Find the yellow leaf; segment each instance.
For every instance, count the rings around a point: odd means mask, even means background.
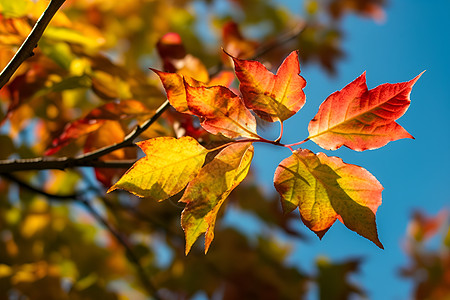
[[[208,150],[203,147],[194,139],[190,137],[184,137],[177,139],[170,137],[160,137],[136,143],[144,152],[146,156],[135,163],[119,180],[119,181],[108,190],[108,193],[118,188],[126,190],[140,197],[148,197],[158,201],[162,201],[179,192],[196,176],[203,164]]]
[[[185,202],[187,204],[182,214],[182,226],[185,232],[186,240],[186,246],[185,253],[188,253],[193,244],[202,233],[206,232],[205,247],[205,253],[206,253],[214,237],[214,228],[217,214],[223,202],[231,192],[247,175],[253,155],[253,146],[249,143],[237,143],[229,146],[222,150],[212,161],[202,168],[196,178],[190,182],[180,202]]]

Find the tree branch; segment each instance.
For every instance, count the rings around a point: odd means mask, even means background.
[[[66,0],[51,0],[48,6],[44,12],[38,20],[30,33],[14,56],[8,64],[0,74],[0,89],[6,84],[18,68],[25,60],[34,55],[33,50],[36,46],[42,35],[44,31],[55,14]]]
[[[91,167],[116,168],[129,168],[135,161],[122,161],[116,162],[99,161],[98,158],[114,151],[125,147],[134,146],[133,142],[138,136],[152,125],[170,105],[167,99],[158,109],[152,117],[141,126],[136,126],[134,130],[129,134],[125,138],[122,142],[93,151],[76,157],[75,158],[65,157],[53,159],[37,158],[0,161],[0,173],[8,173],[16,171],[33,170],[56,169],[63,170],[69,168],[88,166]]]

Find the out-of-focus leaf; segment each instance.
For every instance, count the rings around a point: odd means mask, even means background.
[[[383,248],[378,236],[375,220],[375,215],[378,207],[381,203],[381,193],[383,188],[373,175],[361,167],[344,163],[339,157],[329,157],[322,153],[315,154],[306,149],[294,151],[293,155],[282,161],[276,170],[274,178],[275,188],[281,196],[282,205],[285,212],[290,212],[298,206],[301,217],[306,226],[314,232],[321,238],[333,224],[338,219],[348,228],[375,243],[378,247]]]
[[[10,137],[6,135],[0,135],[0,146],[1,144],[0,151],[0,159],[7,159],[13,152],[14,154],[15,147]]]
[[[223,47],[227,53],[234,57],[241,59],[249,59],[255,55],[255,51],[258,45],[256,41],[249,40],[244,38],[240,31],[237,23],[233,21],[228,21],[223,25],[222,30],[222,37]],[[225,62],[229,62],[229,57],[228,57],[222,53],[222,57]]]
[[[73,28],[49,26],[45,31],[43,35],[44,38],[57,41],[62,41],[81,45],[87,48],[98,48],[104,43],[104,39],[100,33],[91,27],[83,27],[79,28],[86,32],[82,32]]]
[[[343,145],[351,149],[360,151],[382,147],[391,141],[403,138],[414,138],[395,121],[405,113],[410,104],[410,95],[412,87],[422,74],[407,82],[392,84],[383,84],[369,91],[366,84],[365,72],[341,90],[331,94],[320,106],[318,112],[308,125],[310,139],[323,148],[329,150],[336,150]]]
[[[207,252],[214,237],[214,229],[217,215],[221,206],[232,190],[238,186],[247,175],[253,155],[253,146],[249,143],[237,143],[226,147],[209,163],[201,169],[197,176],[190,182],[180,202],[188,203],[182,213],[181,222],[182,226],[185,232],[186,242],[185,254],[188,254],[192,246],[201,234],[206,232],[205,245],[205,253]]]
[[[429,216],[425,215],[420,211],[416,211],[413,216],[413,219],[409,222],[408,227],[408,235],[418,242],[423,242],[429,239],[438,233],[444,223],[447,221],[449,213],[445,210],[441,210],[436,216]]]
[[[154,200],[161,201],[179,192],[196,176],[203,164],[208,150],[203,147],[194,139],[190,137],[183,137],[178,139],[167,137],[160,137],[136,143],[144,152],[146,156],[137,161],[107,192],[111,192],[117,189],[124,189],[140,197],[148,197]]]
[[[257,137],[256,130],[256,119],[246,107],[240,97],[236,95],[227,88],[222,86],[202,87],[193,87],[186,83],[185,85],[188,108],[194,114],[200,117],[202,120],[201,124],[203,128],[213,134],[220,133],[229,138],[244,137]]]
[[[317,260],[318,273],[317,282],[319,289],[320,300],[339,299],[351,299],[355,294],[364,297],[366,296],[363,290],[354,283],[349,282],[349,277],[354,273],[358,272],[362,261],[359,259],[354,259],[341,263],[330,263],[325,257]]]
[[[53,140],[51,147],[46,151],[46,155],[53,155],[70,142],[79,138],[87,135],[96,131],[103,126],[105,120],[121,120],[133,117],[137,118],[151,114],[153,112],[146,108],[141,102],[134,100],[123,100],[125,101],[107,103],[93,110],[83,118],[66,125],[66,126],[61,135]],[[123,137],[123,130],[116,132]],[[116,138],[115,138],[116,143],[122,141]],[[103,146],[111,145],[104,142]]]
[[[29,10],[32,6],[32,2],[29,0],[16,0],[12,1],[6,0],[0,0],[0,13],[4,16],[8,18],[16,18],[21,17],[27,14]]]
[[[181,38],[179,34],[172,32],[166,34],[158,41],[157,46],[158,52],[163,62],[163,67],[164,71],[174,73],[176,72],[185,76],[190,77],[201,82],[209,82],[209,75],[207,69],[199,59],[187,53],[185,49]]]
[[[383,21],[385,17],[383,12],[382,5],[387,1],[383,0],[332,0],[327,3],[330,14],[333,18],[338,19],[342,17],[347,11],[353,11],[359,14],[370,17],[378,21]]]
[[[283,62],[277,71],[276,75],[271,72],[262,64],[256,61],[242,60],[232,57],[235,65],[235,71],[240,83],[240,88],[245,105],[263,119],[270,122],[279,121],[281,122],[289,118],[302,108],[305,103],[305,96],[303,89],[307,82],[299,75],[300,71],[298,57],[298,53],[294,50]]]
[[[77,139],[90,133],[100,128],[103,124],[105,120],[97,119],[81,119],[66,125],[61,135],[52,141],[51,147],[45,153],[45,155],[52,155],[56,153],[63,147],[73,140]]]
[[[99,129],[89,134],[87,138],[83,149],[85,153],[89,152],[121,142],[125,137],[125,133],[121,125],[116,121],[106,120]],[[110,187],[115,177],[119,177],[126,171],[122,169],[102,168],[95,168],[95,173],[98,180],[106,187]],[[101,157],[101,160],[122,160],[131,158],[135,158],[127,154],[127,149],[122,148]]]

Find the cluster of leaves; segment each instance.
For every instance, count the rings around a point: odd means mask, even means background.
[[[420,76],[403,83],[381,85],[368,91],[364,74],[339,91],[332,94],[322,103],[317,114],[308,126],[309,137],[302,142],[286,145],[281,143],[283,130],[275,141],[270,141],[257,134],[257,117],[269,122],[280,122],[282,130],[284,121],[299,111],[305,103],[304,89],[306,82],[300,75],[298,55],[294,50],[283,62],[275,75],[258,62],[239,59],[231,56],[242,96],[238,96],[225,86],[205,84],[185,75],[156,71],[165,87],[169,101],[179,112],[197,116],[201,121],[200,125],[208,132],[229,138],[230,142],[212,149],[207,149],[190,137],[175,138],[161,137],[143,141],[137,144],[147,156],[134,164],[109,190],[124,189],[136,195],[162,201],[186,189],[180,201],[187,204],[182,214],[182,225],[186,235],[186,254],[201,234],[206,232],[205,247],[206,253],[213,239],[217,213],[230,192],[238,186],[247,175],[253,155],[253,142],[262,142],[289,148],[293,152],[291,156],[281,162],[275,172],[274,184],[281,197],[283,209],[287,213],[298,207],[303,222],[321,238],[337,219],[351,229],[383,248],[378,238],[375,220],[376,211],[381,202],[382,185],[368,171],[358,166],[347,164],[337,157],[329,157],[322,153],[315,154],[307,149],[298,149],[294,151],[292,147],[310,139],[327,150],[334,150],[344,146],[357,151],[379,148],[391,141],[413,137],[394,121],[404,114],[410,103],[409,97],[412,87]],[[203,166],[207,154],[221,150],[212,160]]]
[[[303,63],[316,62],[328,72],[334,73],[336,60],[342,57],[340,19],[345,12],[352,12],[377,18],[384,1],[374,0],[305,1],[305,15],[301,19],[270,1],[256,0],[205,1],[125,1],[79,0],[66,2],[50,23],[32,56],[24,62],[0,93],[0,159],[41,158],[45,170],[48,156],[60,156],[68,159],[125,141],[129,132],[145,123],[166,100],[157,77],[147,74],[148,66],[161,65],[164,71],[155,71],[163,82],[174,109],[166,109],[147,131],[138,134],[141,139],[157,138],[138,143],[144,150],[159,146],[164,155],[149,170],[167,160],[180,158],[176,151],[197,153],[182,173],[190,173],[186,195],[206,197],[199,206],[185,196],[187,214],[183,214],[184,224],[198,224],[198,231],[188,230],[191,245],[207,226],[209,242],[216,231],[215,246],[206,257],[193,246],[190,256],[186,257],[176,195],[161,203],[131,197],[126,193],[115,192],[105,196],[104,186],[110,187],[138,156],[135,147],[122,147],[99,158],[114,167],[91,170],[77,168],[64,170],[26,171],[1,174],[0,193],[0,298],[59,299],[117,299],[126,296],[134,299],[146,293],[161,298],[188,298],[200,293],[225,299],[278,298],[296,299],[306,297],[312,282],[318,286],[322,298],[327,299],[329,291],[343,299],[364,292],[347,278],[357,271],[360,261],[352,260],[337,264],[318,259],[316,271],[310,274],[286,265],[291,247],[269,235],[281,232],[293,238],[302,238],[301,234],[292,228],[296,215],[279,213],[277,198],[268,196],[249,178],[230,194],[226,203],[220,202],[252,171],[249,167],[253,152],[251,143],[264,141],[282,147],[281,141],[265,141],[256,133],[255,120],[283,121],[299,110],[305,101],[300,87],[301,98],[281,103],[272,101],[270,94],[261,104],[243,93],[242,98],[230,90],[235,74],[225,69],[234,63],[217,45],[221,45],[234,59],[244,65],[253,64],[272,79],[267,84],[282,85],[284,81],[254,62],[243,60],[258,56],[263,57],[266,66],[275,66],[292,49],[302,49],[290,55],[287,75],[305,85],[298,73],[297,54]],[[0,0],[0,68],[5,67],[48,4],[46,0]],[[292,173],[294,158],[303,157],[305,185],[314,186],[319,182],[315,179],[324,168],[328,176],[322,192],[342,190],[347,173],[336,170],[342,161],[299,149],[278,168],[278,190],[287,191],[295,179],[281,178]],[[234,229],[213,225],[219,208],[225,204],[255,216],[268,230],[250,237]],[[222,101],[223,114],[238,108],[239,116],[228,116],[227,120],[248,120],[232,126],[200,104],[195,104],[196,94],[209,94],[209,101]],[[176,172],[167,183],[168,192],[156,183],[145,196],[160,200],[184,188]],[[319,234],[337,218],[346,220],[345,211],[334,207],[327,223],[317,227],[315,215],[309,226]],[[210,23],[199,32],[198,26],[204,19],[198,3],[211,13]],[[287,212],[301,203],[284,193],[283,206]],[[208,174],[221,171],[223,181],[208,185]],[[320,145],[330,139],[320,140],[320,127],[310,138]],[[374,216],[377,205],[363,203]],[[356,166],[347,165],[353,173],[356,169],[373,179]],[[148,162],[153,158],[146,156],[139,164]],[[1,161],[0,167],[10,162]]]

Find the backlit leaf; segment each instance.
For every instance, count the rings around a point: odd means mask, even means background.
[[[408,132],[395,121],[405,113],[410,104],[410,95],[412,87],[422,74],[407,82],[392,84],[383,84],[371,90],[367,89],[365,73],[364,73],[341,90],[330,95],[321,105],[318,112],[308,125],[309,138],[324,149],[335,150],[343,145],[351,149],[360,151],[382,147],[389,142],[403,138],[413,138]]]
[[[240,82],[240,89],[246,106],[254,111],[258,116],[267,121],[284,121],[293,115],[305,105],[305,96],[303,89],[306,85],[306,81],[299,75],[300,71],[297,51],[293,51],[283,62],[277,71],[276,75],[271,72],[262,64],[256,61],[242,60],[232,57],[234,61],[236,75]]]
[[[222,86],[203,87],[193,87],[186,83],[186,90],[188,107],[191,112],[203,119],[201,124],[204,129],[214,134],[220,133],[229,138],[235,138],[240,136],[247,137],[253,137],[257,136],[256,131],[256,122],[255,118],[245,106],[241,98],[227,88]]]
[[[274,180],[275,187],[281,196],[282,205],[285,212],[290,212],[298,206],[304,224],[313,231],[321,238],[337,219],[350,229],[367,238],[383,249],[383,247],[378,238],[375,220],[375,215],[378,207],[381,203],[381,193],[383,188],[373,175],[363,168],[358,166],[344,163],[339,157],[329,157],[322,153],[315,154],[307,149],[296,150],[293,155],[282,161],[276,170]]]
[[[162,201],[179,192],[196,176],[203,164],[208,150],[203,147],[194,139],[190,137],[184,137],[177,139],[170,137],[159,137],[136,143],[146,155],[135,163],[108,191],[109,192],[119,189],[124,189],[140,197],[148,197],[158,201]]]
[[[186,246],[185,253],[188,254],[193,244],[201,234],[206,232],[205,247],[205,253],[206,253],[214,237],[214,228],[217,214],[224,201],[235,187],[245,178],[248,172],[253,155],[253,146],[249,143],[235,143],[222,150],[212,161],[202,168],[196,178],[190,182],[181,200],[187,204],[182,214],[182,226],[185,232],[186,240]]]
[[[159,77],[165,89],[167,94],[167,98],[172,106],[180,113],[184,113],[193,114],[189,110],[186,99],[186,92],[183,80],[183,76],[181,74],[164,72],[151,68]],[[201,83],[187,76],[185,79],[191,86],[200,86]]]

